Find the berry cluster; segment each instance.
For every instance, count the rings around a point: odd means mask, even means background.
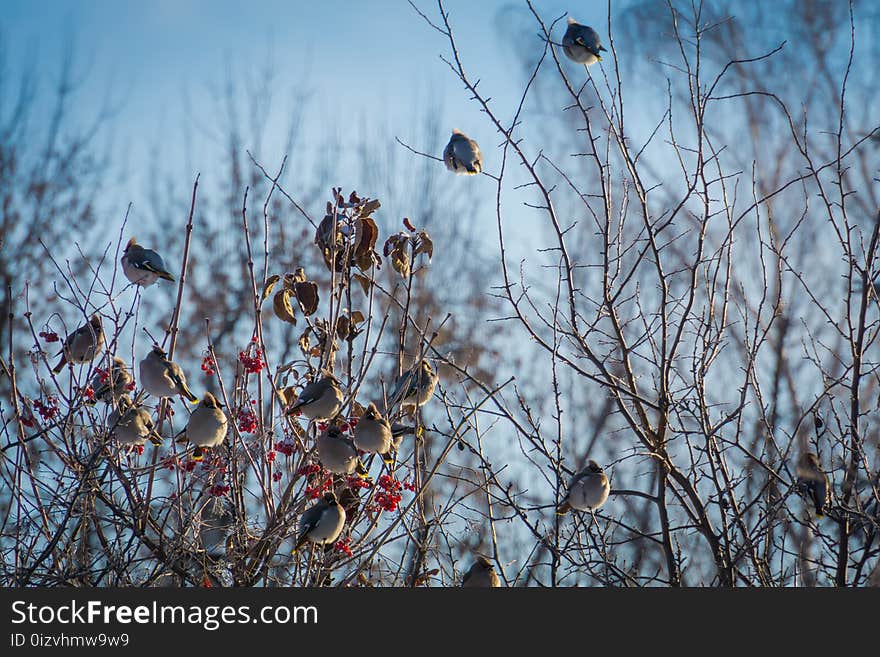
[[[349,488],[353,490],[363,489],[367,489],[372,487],[372,483],[369,481],[358,476],[354,476],[348,475],[346,481],[346,483]]]
[[[403,484],[388,474],[384,474],[378,478],[377,484],[382,490],[377,492],[374,497],[374,501],[377,506],[386,511],[392,512],[397,510],[399,504],[402,500],[402,496],[400,493]]]
[[[257,418],[252,408],[246,406],[239,409],[237,419],[238,430],[243,433],[256,433],[258,426]]]
[[[59,408],[58,401],[55,397],[47,396],[44,401],[39,399],[33,401],[33,406],[34,408],[44,420],[49,420],[56,416],[59,412]]]
[[[321,467],[317,464],[312,463],[303,466],[298,469],[296,474],[299,476],[310,476],[321,472]]]
[[[333,481],[332,477],[328,477],[313,486],[309,485],[306,487],[305,492],[306,496],[310,499],[316,499],[322,496],[324,493],[333,489]]]
[[[212,376],[216,371],[216,363],[214,359],[207,351],[203,358],[201,366],[202,371],[204,372],[206,376]]]
[[[273,473],[272,478],[273,482],[279,482],[282,478],[282,473],[278,471],[277,471]]]
[[[265,361],[263,359],[263,350],[255,347],[253,356],[248,355],[247,351],[241,351],[239,354],[239,359],[244,367],[246,373],[251,374],[259,373],[266,365]],[[252,346],[258,341],[255,336],[252,340]]]
[[[46,342],[51,343],[58,342],[60,339],[57,333],[48,330],[44,330],[39,333],[39,337],[43,338]]]
[[[25,409],[26,414],[20,416],[20,420],[22,424],[26,427],[30,428],[34,428],[37,423],[36,419],[33,415],[29,410],[30,409]]]
[[[337,552],[345,553],[348,557],[353,557],[353,552],[350,545],[351,541],[351,537],[347,537],[336,542],[334,547]]]
[[[95,394],[95,392],[93,388],[89,384],[83,391],[83,395],[86,399],[90,400],[94,400]]]
[[[276,458],[277,454],[274,450],[269,450],[266,455],[266,459],[267,463],[274,463]]]
[[[208,492],[211,496],[216,497],[226,496],[229,492],[231,488],[229,485],[217,484],[211,486]]]
[[[276,442],[274,446],[274,450],[283,454],[288,457],[292,456],[292,455],[296,448],[295,443],[286,440],[277,442]]]
[[[96,368],[95,371],[99,378],[100,384],[105,384],[109,381],[110,373],[108,369],[100,368]]]

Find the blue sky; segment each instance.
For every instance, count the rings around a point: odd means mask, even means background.
[[[341,84],[364,105],[405,118],[416,96],[428,90],[441,99],[453,125],[490,130],[437,55],[446,50],[442,36],[428,27],[404,0],[345,1],[341,0],[234,2],[230,0],[156,0],[140,2],[116,2],[105,0],[33,2],[29,0],[4,0],[0,18],[0,28],[9,45],[12,63],[37,51],[41,65],[55,66],[70,36],[75,37],[79,67],[88,69],[89,99],[78,109],[87,112],[103,98],[107,89],[123,103],[115,126],[121,139],[138,151],[180,111],[184,93],[197,102],[209,85],[222,82],[225,68],[231,65],[240,71],[253,71],[270,57],[275,62],[280,85],[303,86],[313,92],[314,104],[332,115]],[[513,100],[520,84],[519,76],[510,75],[512,50],[499,40],[498,15],[502,8],[523,5],[511,2],[450,0],[447,4],[467,63],[502,106]],[[537,3],[546,16],[556,16],[565,11],[565,3],[554,1]],[[436,2],[420,0],[419,6],[435,18]],[[344,110],[336,123],[355,131],[354,122],[346,124]],[[596,13],[604,14],[604,3],[596,3]]]

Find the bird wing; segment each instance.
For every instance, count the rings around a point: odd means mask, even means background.
[[[159,255],[153,251],[148,249],[144,249],[133,256],[129,255],[128,259],[130,264],[137,269],[143,270],[158,274],[163,274],[167,273],[164,267],[164,263]]]
[[[292,408],[296,409],[303,405],[310,404],[318,400],[323,395],[323,388],[316,382],[309,384],[303,388]]]

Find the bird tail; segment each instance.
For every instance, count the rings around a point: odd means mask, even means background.
[[[307,532],[303,532],[301,536],[298,539],[291,553],[296,553],[308,539]]]
[[[367,469],[364,465],[362,461],[358,458],[356,468],[356,472],[360,478],[367,478],[369,474]]]
[[[193,460],[197,462],[202,461],[204,456],[204,451],[200,446],[196,446],[193,452]]]
[[[189,390],[187,386],[184,382],[180,381],[179,383],[182,395],[192,404],[198,403],[199,399]]]
[[[163,443],[163,439],[160,435],[156,434],[158,433],[152,432],[149,437],[150,442],[155,446],[161,446]]]
[[[54,374],[59,374],[64,367],[67,362],[66,356],[62,354],[61,358],[58,364],[52,370]]]
[[[390,450],[380,455],[384,463],[390,466],[394,465],[396,455],[394,449],[388,449]]]
[[[563,516],[569,513],[571,508],[568,502],[565,501],[558,505],[556,511],[556,515]]]
[[[166,271],[156,271],[155,273],[159,276],[157,277],[167,280],[171,282],[175,282],[176,279],[175,279],[173,275]]]
[[[606,51],[607,53],[607,49],[603,46],[600,45],[598,49],[598,50],[602,51]]]

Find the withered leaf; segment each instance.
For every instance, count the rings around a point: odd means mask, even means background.
[[[348,338],[351,326],[351,322],[348,316],[342,313],[337,319],[336,328],[336,332],[339,338],[343,340]]]
[[[355,227],[355,236],[352,255],[352,262],[359,268],[364,271],[368,270],[373,264],[378,257],[375,253],[374,249],[379,233],[378,228],[374,220],[367,215],[357,220]]]
[[[310,345],[311,345],[309,336],[311,329],[307,328],[305,332],[301,335],[298,342],[301,349],[304,355],[308,356],[310,351]]]
[[[352,277],[359,283],[362,289],[365,296],[369,296],[369,292],[371,284],[370,280],[367,276],[358,273],[354,273]]]
[[[282,289],[274,295],[273,302],[273,308],[277,317],[282,320],[292,324],[296,324],[296,319],[293,308],[290,302],[291,292],[287,289]]]
[[[409,246],[409,236],[401,232],[389,237],[384,246],[383,252],[386,257],[390,257],[393,268],[404,277],[408,277],[410,273]]]
[[[297,398],[297,394],[295,386],[288,386],[278,390],[279,397],[285,406],[287,406],[294,402]]]
[[[356,310],[351,313],[351,321],[356,324],[364,323],[365,319],[365,315],[359,310]]]
[[[427,255],[430,261],[433,258],[433,243],[429,235],[426,231],[420,231],[415,238],[413,256],[423,253]]]
[[[294,286],[296,297],[303,312],[306,316],[310,316],[317,310],[319,302],[318,285],[312,281],[303,281],[301,282],[296,282]]]
[[[381,205],[380,201],[376,199],[366,201],[360,209],[360,213],[362,217],[366,217],[370,215],[378,209]]]
[[[265,282],[263,291],[261,297],[261,303],[265,301],[271,293],[273,288],[280,278],[280,276],[276,274],[269,277]]]

